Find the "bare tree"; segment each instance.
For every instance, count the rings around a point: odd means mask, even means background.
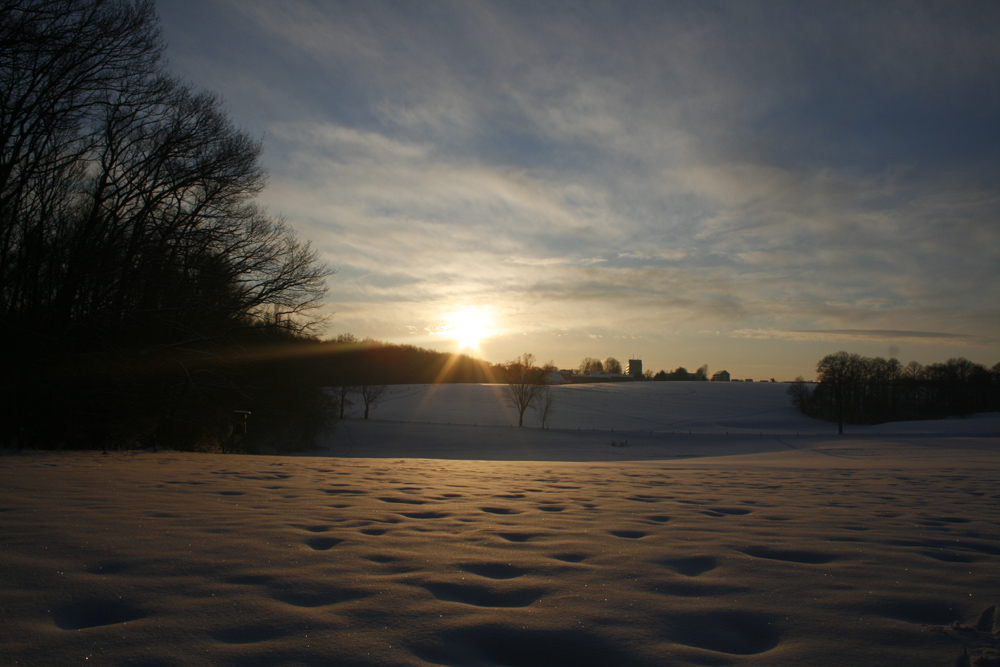
[[[530,353],[525,353],[519,357],[502,365],[502,369],[505,381],[504,393],[510,405],[519,413],[519,427],[523,427],[523,416],[525,411],[536,404],[540,396],[546,387],[544,373],[535,364],[535,356]]]
[[[357,388],[351,385],[339,385],[332,388],[339,413],[339,419],[345,419],[345,409],[354,403],[349,399],[350,395],[356,392]]]
[[[260,163],[261,143],[233,126],[214,94],[193,91],[165,73],[161,61],[162,45],[152,0],[0,0],[0,322],[0,349],[5,356],[0,402],[48,411],[54,399],[70,424],[74,410],[97,423],[111,412],[145,414],[165,408],[168,420],[184,405],[195,406],[191,423],[214,421],[210,413],[235,409],[264,387],[231,370],[252,346],[314,331],[322,321],[315,315],[330,272],[284,221],[271,217],[253,201],[266,182]],[[99,381],[99,389],[81,394],[80,387]],[[51,383],[58,377],[62,394]]]
[[[591,357],[587,357],[583,359],[578,367],[578,371],[580,374],[584,374],[588,372],[600,373],[604,371],[603,363],[599,359]]]
[[[365,406],[364,419],[368,420],[370,408],[375,406],[386,390],[386,385],[376,384],[366,384],[360,386],[359,393]]]
[[[810,393],[802,376],[798,376],[792,384],[791,383],[786,391],[790,398],[794,407],[804,413],[807,410]]]
[[[0,6],[0,213],[0,316],[10,322],[48,297],[64,276],[58,275],[66,238],[53,238],[60,225],[71,224],[79,193],[75,184],[86,176],[87,156],[100,140],[97,120],[108,102],[137,81],[156,73],[161,49],[152,2],[102,2],[5,0]]]
[[[541,387],[535,401],[534,408],[539,414],[542,429],[545,429],[551,415],[555,412],[554,403],[554,394],[551,387],[546,385]]]
[[[818,362],[817,367],[818,379],[824,389],[828,389],[827,399],[830,403],[830,410],[833,414],[838,425],[838,434],[842,434],[845,417],[850,410],[849,404],[853,402],[854,388],[859,382],[862,360],[860,355],[840,351],[826,356]]]
[[[622,374],[622,366],[620,362],[613,357],[608,357],[603,363],[603,372],[611,374]]]
[[[911,361],[901,370],[902,377],[911,380],[916,380],[920,378],[923,372],[923,367],[919,362]]]

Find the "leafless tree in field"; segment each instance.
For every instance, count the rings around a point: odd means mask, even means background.
[[[535,409],[538,411],[542,428],[545,429],[549,419],[555,411],[554,403],[555,405],[554,394],[551,387],[546,385],[542,387],[536,400]]]
[[[370,408],[375,406],[386,390],[386,385],[376,384],[365,384],[360,386],[359,391],[365,407],[364,415],[364,419],[368,419]]]
[[[528,408],[535,405],[546,388],[544,374],[541,369],[535,366],[535,356],[530,353],[525,353],[519,357],[502,365],[505,384],[504,393],[510,405],[519,413],[519,427],[523,427],[523,415]]]

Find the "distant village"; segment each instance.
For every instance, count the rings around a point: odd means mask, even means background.
[[[602,364],[597,360],[585,359],[579,368],[550,371],[547,377],[549,384],[561,384],[607,382],[656,381],[702,381],[725,382],[756,382],[752,379],[733,379],[727,370],[718,371],[708,377],[706,365],[692,373],[681,367],[671,372],[661,370],[655,374],[648,370],[644,372],[642,359],[629,359],[623,373],[615,359],[609,358],[610,364]],[[614,371],[610,372],[603,370],[603,365],[610,365]],[[775,378],[758,381],[775,383]],[[602,370],[597,370],[594,366],[599,366]]]

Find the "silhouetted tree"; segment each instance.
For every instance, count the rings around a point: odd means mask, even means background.
[[[802,376],[798,376],[794,382],[788,386],[787,392],[791,399],[793,406],[804,412],[807,410],[810,393]]]
[[[344,420],[346,408],[354,404],[350,399],[350,395],[357,392],[357,388],[351,385],[343,384],[330,388],[333,392],[338,410],[339,418]]]
[[[359,393],[365,406],[364,415],[364,419],[368,420],[370,408],[375,406],[386,390],[386,385],[380,384],[362,384],[359,389]]]
[[[310,334],[320,322],[315,313],[329,272],[283,221],[268,216],[253,200],[265,184],[260,143],[234,127],[214,95],[191,90],[165,73],[161,61],[162,45],[152,2],[145,0],[4,0],[0,6],[0,352],[5,358],[0,400],[13,409],[20,423],[4,426],[32,430],[37,437],[128,442],[168,431],[188,439],[224,428],[231,411],[266,394],[268,383],[250,382],[248,349]],[[45,416],[55,410],[63,417],[54,424]]]
[[[519,418],[518,426],[523,427],[523,416],[526,409],[535,405],[546,388],[544,374],[541,369],[535,366],[535,356],[530,353],[525,353],[519,357],[502,365],[504,383],[504,394],[511,406],[518,412]]]
[[[860,363],[860,356],[842,351],[837,353],[825,356],[817,365],[818,378],[822,391],[818,394],[826,399],[828,412],[832,414],[838,425],[838,433],[842,435],[845,416],[855,402],[854,389],[859,379]]]
[[[603,372],[611,374],[622,374],[622,366],[620,362],[613,357],[608,357],[603,363]]]
[[[546,385],[540,388],[538,395],[535,402],[534,408],[538,411],[542,429],[546,428],[547,423],[550,417],[555,411],[555,403],[554,394],[551,387]]]
[[[591,357],[585,357],[581,362],[577,369],[580,374],[584,374],[589,372],[596,373],[600,373],[604,372],[603,363],[599,359]]]
[[[703,364],[696,372],[695,375],[695,379],[699,381],[707,381],[709,378],[708,374],[709,368],[707,364]]]

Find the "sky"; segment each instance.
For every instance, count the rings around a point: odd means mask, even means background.
[[[329,280],[327,337],[342,333],[448,351],[458,349],[496,363],[526,352],[565,369],[586,357],[642,358],[644,369],[725,369],[738,378],[814,379],[817,360],[840,350],[927,364],[961,356],[990,366],[1000,361],[1000,10],[998,2],[709,2],[210,0],[157,0],[169,70],[190,84],[219,94],[236,125],[264,141],[263,163],[271,177],[260,201],[307,239],[336,273]]]

